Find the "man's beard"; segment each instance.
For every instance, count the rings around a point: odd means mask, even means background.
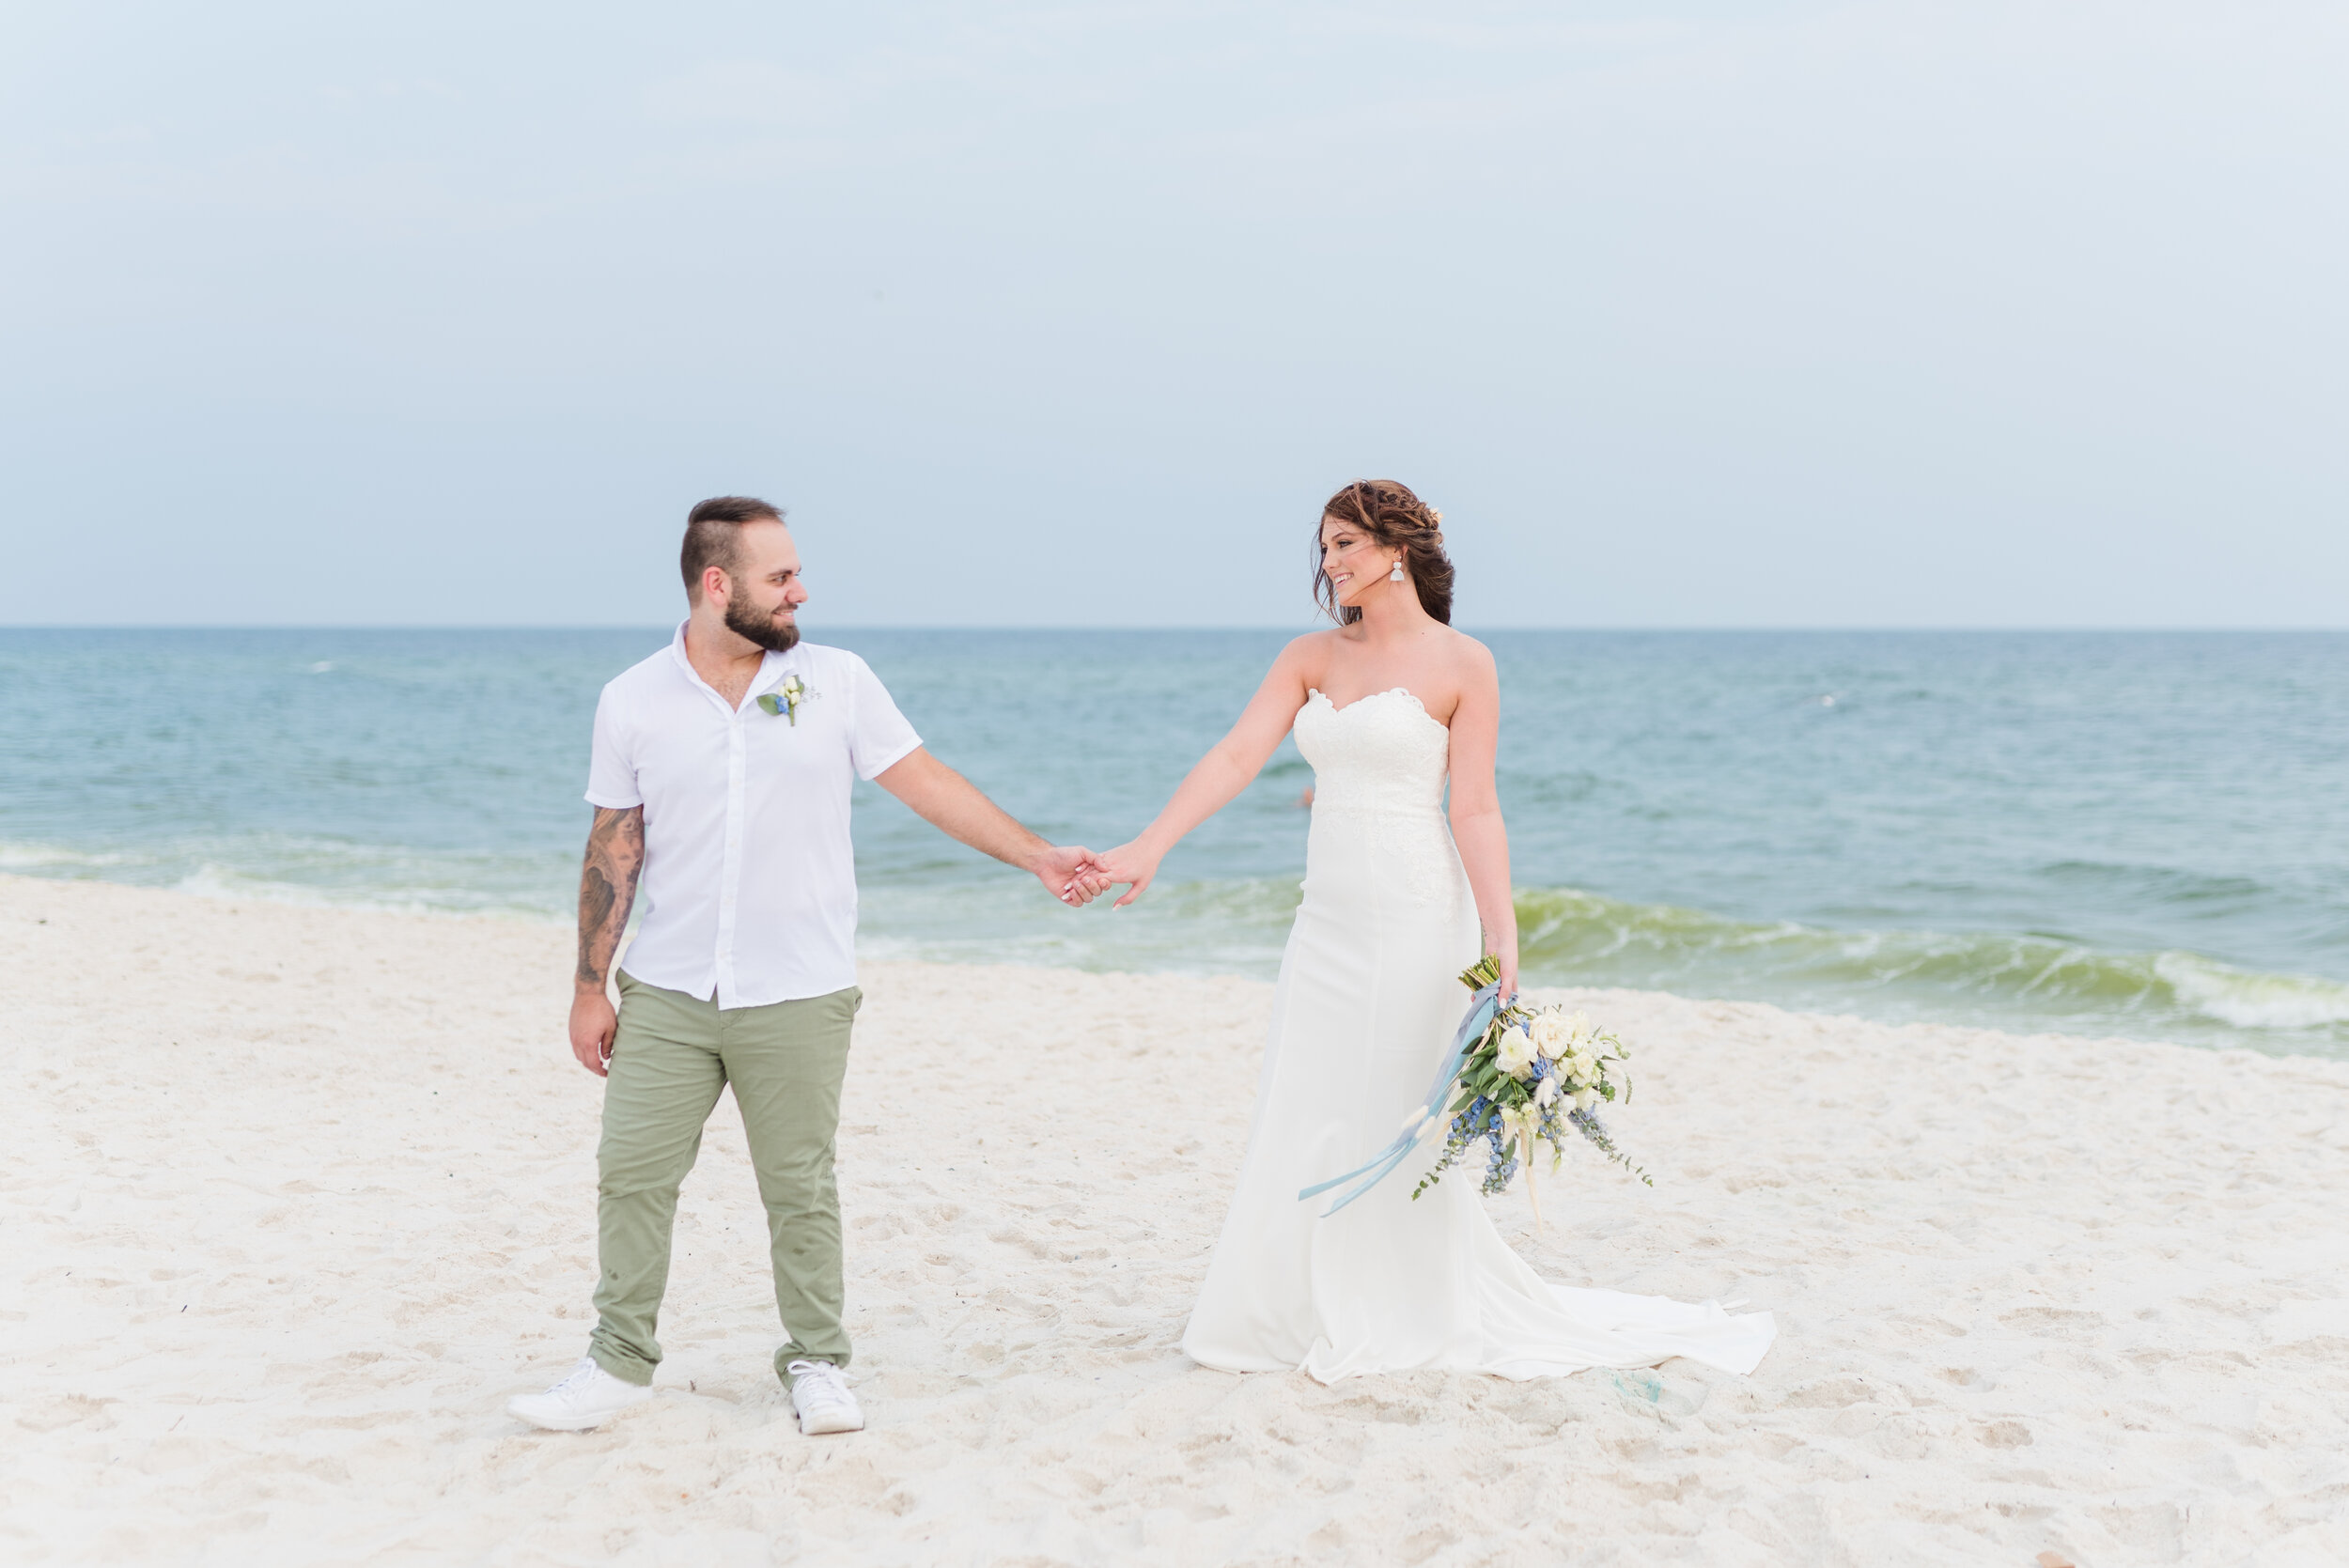
[[[769,615],[763,614],[742,600],[728,600],[723,619],[727,629],[760,647],[776,653],[788,652],[801,638],[796,623],[777,627]]]

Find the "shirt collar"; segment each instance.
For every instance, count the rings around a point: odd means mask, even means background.
[[[779,653],[770,650],[763,655],[761,666],[745,693],[744,707],[754,705],[756,697],[780,683],[799,650],[799,644],[789,653]],[[726,706],[723,698],[703,680],[692,665],[686,648],[686,629],[691,621],[681,621],[676,629],[670,650],[673,660],[687,680],[723,708]]]

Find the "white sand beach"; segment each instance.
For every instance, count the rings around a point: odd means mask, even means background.
[[[1545,1231],[1534,1234],[1522,1192],[1494,1201],[1508,1234],[1552,1279],[1771,1309],[1781,1337],[1750,1379],[1690,1365],[1526,1383],[1424,1374],[1340,1384],[1203,1371],[1175,1349],[1245,1139],[1270,987],[1245,980],[871,964],[840,1145],[863,1435],[802,1438],[768,1365],[777,1342],[758,1211],[731,1100],[722,1102],[685,1198],[656,1400],[586,1436],[526,1431],[501,1405],[567,1369],[589,1327],[598,1085],[563,1046],[570,938],[552,926],[224,902],[88,883],[0,877],[0,1034],[11,1102],[0,1167],[0,1559],[19,1563],[1971,1564],[2349,1561],[2349,1065],[2147,1044],[1907,1027],[1625,991],[1570,993],[1640,1045],[1638,1098],[1613,1123],[1657,1184],[1646,1190],[1593,1157],[1544,1185]]]

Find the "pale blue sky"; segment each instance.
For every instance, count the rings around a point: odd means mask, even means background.
[[[1712,5],[456,6],[405,0],[360,7],[10,5],[0,23],[0,623],[657,623],[677,613],[675,536],[692,499],[743,489],[791,508],[821,624],[1303,624],[1305,545],[1320,498],[1358,473],[1406,478],[1449,514],[1468,625],[2349,625],[2349,8],[2324,3]]]

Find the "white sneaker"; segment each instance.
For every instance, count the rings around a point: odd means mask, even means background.
[[[864,1424],[863,1413],[838,1368],[829,1363],[796,1359],[786,1366],[794,1380],[790,1393],[803,1434],[817,1435],[861,1431]]]
[[[518,1395],[507,1403],[507,1413],[539,1428],[556,1431],[580,1431],[594,1428],[617,1413],[654,1397],[652,1389],[621,1380],[602,1369],[591,1357],[583,1357],[568,1375],[543,1393]]]

